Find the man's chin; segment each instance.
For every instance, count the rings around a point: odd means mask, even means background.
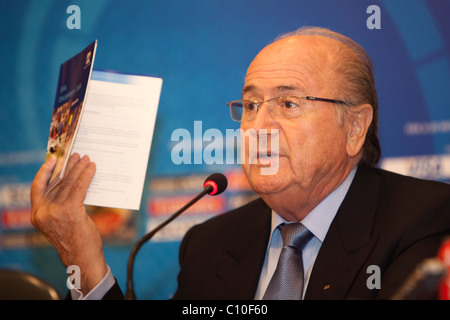
[[[279,179],[278,175],[263,175],[252,172],[248,177],[249,182],[255,192],[261,195],[263,194],[268,195],[280,192],[284,189],[284,183]]]

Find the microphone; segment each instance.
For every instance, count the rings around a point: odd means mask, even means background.
[[[416,300],[427,299],[439,285],[439,283],[445,274],[446,268],[438,258],[429,258],[422,261],[415,269],[409,277],[391,298],[391,300]]]
[[[143,236],[133,247],[128,260],[127,271],[127,288],[125,296],[125,299],[130,300],[135,300],[136,298],[134,290],[133,275],[133,271],[134,261],[138,251],[144,243],[151,239],[154,235],[164,227],[171,222],[187,209],[199,200],[206,194],[213,196],[221,194],[227,187],[227,179],[223,174],[219,173],[214,173],[207,177],[203,185],[203,191],[196,196],[192,200],[179,210],[173,214],[159,225],[151,231]]]

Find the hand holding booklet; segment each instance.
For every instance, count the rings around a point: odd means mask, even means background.
[[[71,154],[77,152],[80,156],[87,155],[96,163],[96,172],[85,199],[85,204],[97,206],[138,210],[140,205],[159,100],[162,84],[162,78],[93,70],[97,42],[96,40],[81,52],[61,65],[47,148],[47,155],[56,154],[57,163],[47,189],[47,193],[63,180],[68,159]]]

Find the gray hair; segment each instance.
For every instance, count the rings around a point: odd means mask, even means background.
[[[359,163],[364,163],[372,167],[376,166],[381,156],[381,149],[378,134],[378,101],[374,78],[373,65],[369,56],[365,50],[357,43],[353,40],[343,35],[325,28],[305,26],[297,30],[278,36],[274,41],[297,35],[302,35],[321,36],[339,41],[344,47],[338,46],[337,50],[341,51],[340,58],[332,70],[341,80],[336,82],[338,86],[335,99],[344,101],[345,105],[334,104],[337,109],[340,121],[342,124],[349,109],[353,106],[357,106],[363,104],[371,104],[373,111],[373,118],[366,137],[363,147],[363,156]]]

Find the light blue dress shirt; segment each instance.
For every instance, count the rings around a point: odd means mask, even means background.
[[[303,297],[304,297],[313,266],[319,250],[331,224],[352,182],[356,172],[356,166],[341,185],[320,203],[300,222],[315,235],[303,249],[303,260],[305,273]],[[261,300],[276,268],[282,245],[281,233],[277,227],[280,223],[288,223],[281,217],[276,212],[272,211],[271,234],[257,290],[255,296],[255,300]],[[70,289],[71,296],[73,300],[92,300],[101,299],[116,282],[111,271],[108,266],[108,271],[103,280],[92,290],[85,296],[78,289]]]
[[[301,222],[307,228],[311,231],[314,236],[306,245],[302,251],[302,255],[305,273],[303,296],[304,297],[315,260],[333,219],[346,195],[356,173],[356,166],[340,186],[336,190],[331,193],[310,212]],[[261,300],[275,271],[283,244],[280,230],[276,227],[282,223],[289,223],[281,217],[274,211],[272,211],[271,234],[269,241],[264,263],[262,269],[258,286],[255,296],[255,300]]]

